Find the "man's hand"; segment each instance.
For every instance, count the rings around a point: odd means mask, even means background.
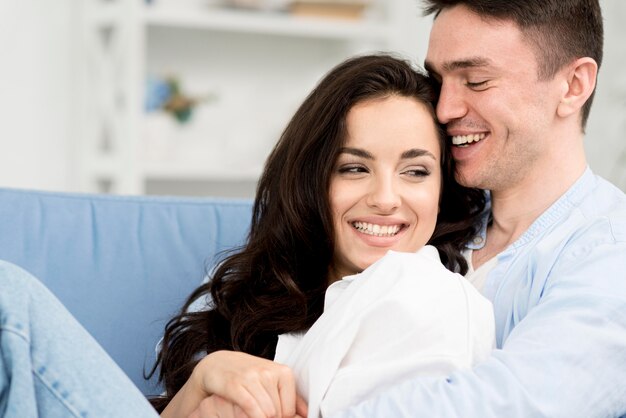
[[[216,410],[220,411],[218,416],[258,418],[275,417],[295,417],[296,413],[306,417],[306,403],[296,395],[295,379],[290,368],[272,361],[240,352],[224,351],[218,351],[206,356],[196,367],[191,377],[208,395],[218,395],[205,398],[197,409],[199,413]],[[197,415],[202,418],[215,415],[207,415]]]
[[[252,418],[245,413],[239,406],[217,395],[211,395],[203,400],[194,412],[186,418]],[[303,398],[297,397],[299,403],[296,407],[297,412],[295,416],[283,416],[285,417],[276,416],[279,418],[306,418],[307,411],[306,405],[302,399]]]

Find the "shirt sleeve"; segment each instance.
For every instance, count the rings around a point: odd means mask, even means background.
[[[511,330],[500,349],[494,351],[489,358],[470,370],[455,372],[444,378],[415,378],[402,384],[389,388],[381,394],[333,416],[337,418],[380,416],[409,417],[481,417],[545,417],[591,418],[626,416],[626,244],[622,242],[596,245],[590,242],[584,252],[573,252],[553,263],[536,301],[521,310],[526,312],[523,317],[516,317],[516,305],[529,305],[528,293],[522,298],[512,299],[509,321]]]

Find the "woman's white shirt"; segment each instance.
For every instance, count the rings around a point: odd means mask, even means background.
[[[281,334],[276,350],[275,361],[290,366],[296,375],[299,393],[308,401],[310,417],[327,416],[374,395],[380,390],[416,375],[444,377],[459,369],[469,368],[486,358],[494,347],[495,330],[492,305],[463,276],[450,272],[441,263],[436,249],[430,245],[415,253],[400,253],[392,251],[362,272],[334,283],[327,290],[323,314],[305,334]]]
[[[493,257],[481,265],[480,265],[478,269],[474,269],[472,261],[473,250],[468,248],[463,253],[463,255],[466,260],[468,264],[468,270],[465,277],[472,285],[482,293],[486,283],[488,275],[497,265],[497,256]]]

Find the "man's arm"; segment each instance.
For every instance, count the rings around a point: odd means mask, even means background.
[[[557,261],[548,272],[542,272],[547,277],[534,301],[523,288],[506,303],[510,306],[500,306],[511,313],[503,319],[513,326],[501,349],[495,350],[490,358],[471,370],[457,372],[444,379],[417,378],[389,389],[381,395],[333,417],[338,418],[373,416],[416,417],[566,417],[570,418],[615,417],[626,413],[626,242],[614,242],[607,244],[587,243],[585,252],[568,254]],[[537,285],[528,278],[536,272],[529,272],[528,276],[520,279],[519,287]],[[527,312],[524,317],[516,317],[517,312]],[[498,294],[495,299],[495,308],[499,309]]]

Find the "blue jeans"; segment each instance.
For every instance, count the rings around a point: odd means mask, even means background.
[[[0,416],[5,418],[112,417],[155,418],[159,416],[126,375],[51,293],[37,280],[26,272],[11,264],[0,261]]]

